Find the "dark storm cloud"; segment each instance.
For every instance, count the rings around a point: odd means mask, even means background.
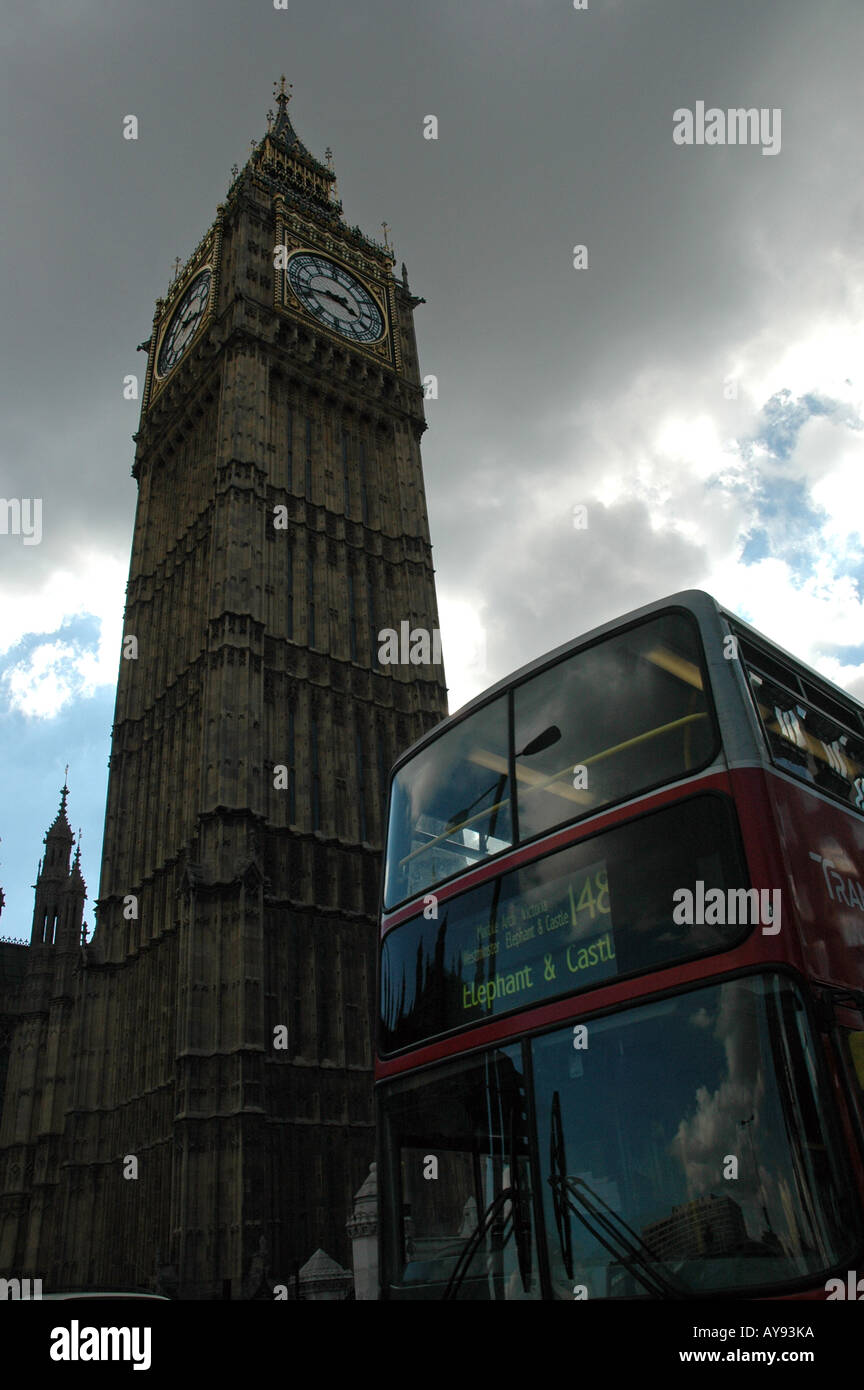
[[[319,155],[332,144],[346,213],[374,235],[386,217],[417,289],[430,300],[417,314],[423,369],[440,374],[441,394],[426,452],[433,507],[484,450],[505,476],[526,467],[519,443],[565,400],[603,399],[649,364],[700,362],[723,375],[722,347],[769,316],[778,280],[797,279],[802,316],[820,299],[822,264],[849,238],[849,207],[837,192],[860,177],[858,76],[850,30],[860,16],[855,5],[667,3],[657,8],[598,4],[581,14],[562,4],[294,4],[284,13],[266,5],[170,3],[16,7],[8,32],[3,131],[9,183],[5,231],[5,489],[24,496],[40,488],[53,521],[37,564],[51,566],[58,548],[77,540],[126,552],[135,486],[128,480],[138,405],[122,400],[122,376],[145,366],[134,345],[149,334],[154,297],[166,288],[174,256],[188,256],[227,188],[229,167],[262,132],[273,78],[283,67],[294,84],[292,114],[302,138]],[[699,97],[725,105],[783,106],[783,153],[768,161],[755,150],[682,150],[671,143],[672,110]],[[567,441],[545,440],[540,467],[555,466]],[[120,121],[129,112],[141,120],[139,141],[123,141]],[[589,244],[589,272],[571,270],[571,246]],[[422,117],[439,116],[439,141],[422,140]],[[437,536],[441,564],[453,563],[446,532]]]

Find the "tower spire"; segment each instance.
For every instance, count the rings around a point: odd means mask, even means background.
[[[267,180],[307,212],[310,205],[324,211],[330,220],[341,216],[341,206],[335,191],[335,173],[330,165],[319,160],[306,148],[294,128],[287,109],[292,95],[292,86],[283,74],[273,83],[273,101],[275,109],[266,112],[266,133],[258,140],[251,140],[246,169]],[[232,179],[237,176],[232,167]]]
[[[292,93],[292,84],[287,84],[284,73],[278,81],[274,82],[273,95],[276,105],[275,119],[272,112],[267,112],[267,139],[271,140],[284,152],[288,152],[292,157],[308,160],[323,171],[325,167],[310,152],[299,139],[288,114],[288,106]]]
[[[309,153],[298,139],[288,114],[288,106],[292,93],[292,84],[288,83],[286,88],[286,79],[284,73],[273,85],[273,95],[277,108],[275,120],[270,121],[268,112],[268,135],[277,140],[309,157]]]
[[[86,896],[86,887],[80,867],[81,833],[79,828],[77,846],[71,870],[59,896],[54,937],[54,944],[63,950],[76,949],[81,944],[84,904]]]
[[[33,921],[30,944],[53,945],[60,912],[60,897],[62,890],[70,875],[70,856],[75,839],[67,818],[68,778],[68,763],[65,770],[59,810],[44,838],[45,853],[37,875]]]
[[[68,782],[68,763],[65,769],[64,780],[58,812],[45,837],[45,843],[49,850],[45,857],[44,869],[55,868],[59,862],[59,856],[65,856],[63,877],[68,873],[68,861],[74,839],[67,815],[67,801],[69,793]],[[57,853],[51,853],[50,848],[53,844]]]

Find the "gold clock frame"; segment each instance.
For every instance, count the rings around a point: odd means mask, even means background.
[[[358,280],[377,305],[384,324],[383,335],[375,343],[361,343],[345,337],[316,318],[294,293],[290,285],[286,266],[274,266],[274,307],[280,313],[300,319],[344,348],[358,352],[381,364],[398,371],[401,365],[401,355],[395,330],[397,315],[395,288],[392,278],[352,248],[338,235],[327,235],[313,241],[300,225],[294,226],[295,219],[279,201],[276,206],[274,262],[277,248],[285,248],[284,258],[288,263],[297,252],[305,252],[328,259]]]
[[[189,354],[213,318],[218,295],[222,240],[222,212],[194,251],[185,266],[172,284],[166,296],[157,300],[149,352],[143,404],[145,410],[154,402],[188,358]],[[171,325],[177,306],[191,284],[200,273],[208,268],[211,274],[210,291],[206,308],[194,336],[180,359],[164,377],[157,375],[156,364],[167,332]]]

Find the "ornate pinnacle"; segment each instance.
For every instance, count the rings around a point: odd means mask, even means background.
[[[274,96],[280,107],[285,105],[291,98],[293,84],[288,83],[288,89],[286,93],[286,78],[283,73],[279,80],[278,91],[277,85],[274,81]]]

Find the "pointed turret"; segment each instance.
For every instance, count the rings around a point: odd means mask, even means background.
[[[74,860],[67,880],[62,889],[64,894],[82,898],[86,897],[86,884],[82,875],[80,866],[81,844],[81,832],[79,828]]]
[[[336,175],[331,167],[315,158],[298,137],[288,113],[291,83],[286,86],[284,73],[278,84],[274,84],[274,96],[277,107],[276,113],[268,112],[268,129],[261,142],[252,141],[252,152],[247,168],[271,181],[275,189],[307,211],[313,208],[337,220],[341,215],[341,206],[336,195]]]
[[[58,947],[67,948],[76,948],[82,943],[82,930],[84,903],[87,895],[86,884],[82,875],[80,865],[81,843],[81,833],[79,829],[75,855],[70,873],[61,891],[61,899],[55,941]]]
[[[288,104],[291,98],[293,84],[287,84],[287,92],[285,75],[281,74],[278,91],[274,82],[274,96],[279,110],[270,133],[273,139],[281,142],[285,148],[294,151],[309,158],[313,158],[308,150],[299,139],[293,127],[288,111]]]
[[[74,836],[68,821],[66,807],[69,787],[64,779],[58,813],[44,838],[45,852],[35,884],[35,902],[30,945],[53,944],[57,925],[60,915],[62,890],[70,876],[70,859]]]
[[[66,807],[69,789],[64,780],[58,813],[44,838],[46,849],[40,877],[44,879],[66,880],[70,871],[70,856],[74,838],[68,819]]]

